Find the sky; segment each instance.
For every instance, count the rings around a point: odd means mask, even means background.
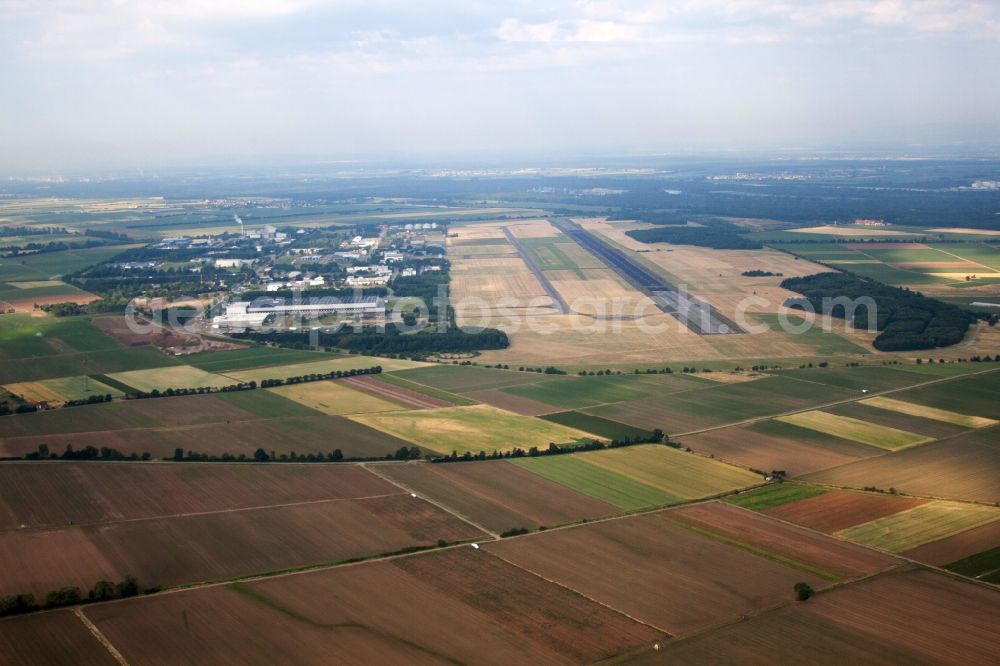
[[[933,149],[963,150],[1000,145],[1000,2],[943,0],[581,0],[577,1],[303,0],[0,0],[0,167],[57,169],[68,165],[130,166],[264,160],[525,159],[570,156],[682,154],[875,149],[911,154]]]

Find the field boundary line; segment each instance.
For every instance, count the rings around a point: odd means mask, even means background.
[[[65,526],[61,525],[50,527],[26,528],[9,528],[0,530],[0,534],[16,532],[34,532],[57,531],[72,527],[83,527],[97,525],[114,525],[164,519],[173,519],[224,514],[313,505],[327,503],[358,501],[400,496],[405,493],[397,492],[367,496],[343,498],[330,498],[256,506],[238,507],[233,508],[152,516],[145,516],[116,520],[80,522]]]
[[[411,494],[441,509],[459,519],[483,533],[488,535],[493,539],[501,539],[500,535],[494,531],[489,529],[450,507],[417,491],[416,489],[409,487],[405,484],[385,475],[367,463],[362,463],[359,465],[371,473],[387,482],[392,484],[406,492]],[[427,463],[407,463],[410,464],[429,464]]]
[[[123,666],[129,666],[128,662],[121,653],[90,619],[86,617],[81,607],[74,608],[73,613],[91,633],[99,643],[103,645],[117,662]]]
[[[646,621],[639,619],[624,611],[592,597],[567,585],[547,577],[522,565],[516,563],[498,554],[492,550],[486,550],[490,555],[529,574],[568,591],[573,594],[577,595],[590,601],[630,620],[653,629],[662,633],[671,639],[677,635],[663,628]]]

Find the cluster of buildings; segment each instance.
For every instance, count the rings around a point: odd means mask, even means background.
[[[214,329],[236,329],[259,328],[280,316],[295,315],[308,319],[331,315],[335,315],[342,318],[379,320],[385,318],[385,302],[383,298],[374,296],[361,296],[348,298],[327,297],[294,299],[277,299],[263,298],[252,301],[240,301],[227,304],[225,313],[213,318],[212,325]]]

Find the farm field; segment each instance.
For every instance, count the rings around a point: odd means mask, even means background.
[[[651,431],[633,427],[626,424],[574,411],[551,413],[541,417],[546,420],[563,425],[585,431],[610,440],[621,440],[651,437]]]
[[[905,557],[937,566],[945,566],[996,548],[1000,546],[1000,521],[993,521],[982,526],[970,529],[923,545],[902,553]]]
[[[866,444],[890,450],[895,450],[933,441],[933,437],[929,437],[856,419],[817,410],[776,417],[777,421]]]
[[[721,502],[716,501],[683,507],[660,514],[665,518],[683,523],[704,534],[713,535],[753,552],[766,555],[805,571],[809,571],[830,580],[871,574],[899,564],[896,559],[863,547],[838,541],[816,533],[775,520],[766,515]]]
[[[406,407],[421,408],[450,407],[456,404],[450,400],[390,382],[381,380],[382,375],[365,375],[346,378],[341,380],[344,384],[368,395]]]
[[[542,526],[550,527],[619,513],[618,507],[544,478],[506,461],[487,461],[472,463],[432,464],[417,463],[377,465],[378,472],[398,483],[497,533],[518,528],[536,529]]]
[[[801,499],[797,501],[763,509],[766,514],[820,531],[831,534],[863,523],[911,509],[924,504],[927,500],[912,498],[907,498],[877,493],[833,490],[820,495]]]
[[[785,377],[767,377],[756,381],[732,384],[717,384],[709,389],[662,396],[652,395],[636,400],[583,409],[585,413],[620,421],[643,428],[660,428],[671,435],[684,433],[743,420],[775,414],[851,397],[851,392]]]
[[[425,366],[426,364],[418,362],[405,360],[363,356],[357,355],[344,357],[328,356],[326,360],[303,363],[299,363],[241,370],[224,371],[223,375],[237,382],[261,381],[265,379],[285,379],[290,377],[326,373],[337,371],[347,371],[355,369],[365,369],[380,365],[385,372]]]
[[[334,358],[336,357],[326,352],[304,351],[262,346],[254,346],[240,349],[201,352],[184,356],[182,362],[208,372],[217,373],[263,367],[304,363]]]
[[[167,367],[105,374],[109,377],[138,391],[149,392],[156,390],[162,391],[169,388],[218,388],[235,383],[224,376],[206,372],[190,366],[181,365]]]
[[[837,531],[836,536],[898,554],[917,547],[1000,519],[1000,508],[940,501],[933,501],[896,513]]]
[[[358,423],[408,441],[443,455],[452,453],[505,451],[517,447],[527,449],[533,446],[545,448],[552,442],[567,444],[592,437],[587,433],[539,419],[523,416],[484,405],[467,406],[358,415],[350,417]]]
[[[196,463],[159,464],[7,462],[0,465],[0,530],[48,528],[210,512],[327,500],[384,495],[400,492],[397,487],[356,465]]]
[[[969,428],[938,420],[905,414],[895,411],[882,409],[861,401],[857,401],[829,407],[826,412],[835,416],[849,418],[865,422],[875,426],[880,426],[911,433],[915,435],[937,439],[942,439],[968,432]]]
[[[420,663],[473,663],[486,654],[505,663],[563,663],[595,661],[663,639],[663,634],[560,587],[529,574],[486,553],[462,549],[343,569],[302,574],[278,579],[194,591],[86,609],[87,615],[131,662],[152,653],[170,662],[197,660],[217,661],[238,654],[242,663],[266,664],[278,659],[291,663],[317,663],[329,660],[331,653],[344,662]],[[263,625],[274,630],[257,631]]]
[[[1000,546],[989,550],[976,554],[946,565],[946,569],[968,577],[1000,585]]]
[[[198,425],[182,426],[174,425],[94,431],[76,431],[65,433],[4,438],[0,443],[0,454],[20,456],[35,451],[40,444],[45,444],[54,452],[61,452],[68,444],[78,449],[88,446],[113,448],[127,455],[149,453],[155,458],[173,456],[176,448],[201,454],[218,455],[228,454],[252,457],[258,448],[264,448],[269,455],[318,453],[325,455],[339,448],[346,457],[383,457],[411,443],[339,416],[322,415],[314,411],[310,414],[259,419],[246,419],[227,422],[213,420]],[[286,401],[303,411],[308,408]],[[73,412],[90,407],[76,407]]]
[[[777,483],[726,497],[723,501],[729,504],[754,511],[763,511],[809,498],[820,496],[830,491],[823,487],[797,483]]]
[[[665,644],[658,653],[650,650],[634,661],[641,664],[750,663],[786,664],[801,659],[802,646],[809,646],[811,662],[830,666],[846,663],[930,663],[965,664],[990,662],[996,649],[994,626],[1000,621],[999,591],[925,570],[900,570],[886,573],[822,593],[805,604],[790,604],[686,640]]]
[[[609,504],[623,510],[633,510],[679,503],[681,498],[647,484],[636,481],[617,473],[589,463],[579,455],[542,458],[512,460],[511,463],[541,477]]]
[[[996,424],[996,420],[983,417],[972,416],[903,401],[883,396],[879,396],[863,400],[861,404],[913,416],[940,421],[968,428],[978,428]]]
[[[987,372],[927,386],[918,387],[894,394],[893,398],[903,401],[950,411],[961,414],[990,418],[997,416],[996,397],[1000,391],[1000,370]]]
[[[411,381],[396,374],[382,373],[370,377],[371,380],[424,395],[431,399],[440,400],[455,405],[462,406],[471,405],[477,403],[474,399]]]
[[[3,385],[6,390],[21,397],[27,401],[41,401],[53,403],[62,403],[70,400],[83,399],[93,395],[110,395],[114,397],[123,397],[123,392],[114,387],[87,376],[77,376],[43,380],[36,382],[23,382]]]
[[[1000,500],[1000,448],[995,427],[971,432],[941,442],[904,450],[889,456],[884,456],[858,461],[838,467],[807,474],[805,480],[855,488],[870,486],[886,489],[893,487],[906,494],[994,503]]]
[[[628,510],[677,503],[684,500],[704,497],[762,482],[762,477],[749,471],[690,454],[662,445],[640,445],[571,455],[516,459],[512,462],[546,478]]]
[[[857,392],[864,390],[875,392],[906,387],[928,380],[924,376],[895,367],[872,365],[873,366],[812,368],[773,371],[775,374],[789,376],[799,380],[813,382]]]
[[[717,429],[678,438],[681,444],[702,455],[709,455],[740,466],[768,471],[783,470],[791,476],[797,476],[818,470],[831,468],[863,458],[879,455],[884,450],[774,420],[765,420],[750,424]]]
[[[482,549],[674,635],[697,631],[785,600],[794,582],[805,581],[818,590],[827,584],[823,578],[702,534],[672,521],[668,511],[548,532],[530,537],[486,543]]]
[[[504,387],[500,391],[551,405],[556,408],[575,409],[605,403],[611,403],[639,399],[652,392],[658,392],[658,385],[641,375],[623,375],[619,376],[551,379],[535,383]]]
[[[353,388],[345,383],[345,380],[327,380],[327,381],[293,384],[267,389],[272,392],[326,414],[333,415],[345,415],[391,411],[397,411],[409,406],[377,397]]]
[[[545,377],[536,374],[471,366],[461,366],[437,365],[416,369],[393,372],[393,376],[437,389],[459,394],[505,387],[520,384],[536,383]]]
[[[338,562],[418,546],[431,546],[441,539],[452,541],[479,538],[483,533],[431,504],[396,489],[394,494],[355,499],[338,499],[284,506],[266,507],[58,528],[53,530],[12,532],[4,536],[3,543],[0,589],[3,593],[33,592],[37,596],[71,583],[88,590],[99,579],[118,580],[126,573],[133,573],[144,585],[172,586]]]
[[[54,666],[71,663],[81,666],[114,666],[118,663],[106,648],[96,639],[82,622],[69,609],[25,617],[14,617],[0,620],[0,654],[4,655],[5,662],[14,666]]]
[[[53,280],[59,276],[75,272],[107,260],[132,246],[118,245],[76,249],[30,255],[16,258],[5,258],[0,261],[0,282]]]
[[[98,296],[57,280],[44,280],[24,282],[0,282],[0,307],[5,313],[12,308],[17,312],[31,313],[35,312],[37,306],[48,305],[54,303],[72,302],[80,304],[86,304],[98,299]]]

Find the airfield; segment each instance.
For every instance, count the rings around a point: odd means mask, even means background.
[[[463,205],[440,210],[394,203],[374,212],[354,204],[315,212],[304,225],[380,223],[387,219],[446,219],[451,296],[459,323],[507,328],[511,347],[477,353],[404,358],[233,342],[194,353],[168,353],[171,342],[126,336],[117,313],[55,317],[22,300],[0,318],[0,384],[6,392],[53,408],[0,418],[0,598],[29,593],[43,605],[50,592],[136,576],[141,595],[48,608],[0,619],[0,651],[15,663],[141,664],[236,660],[242,663],[418,662],[691,663],[802,659],[802,645],[827,662],[987,663],[996,654],[1000,606],[1000,362],[975,356],[1000,354],[1000,333],[981,321],[958,346],[918,352],[878,352],[870,334],[831,321],[831,331],[786,332],[783,279],[844,267],[950,299],[993,298],[998,251],[978,233],[962,244],[830,242],[838,227],[782,232],[813,240],[746,251],[639,242],[624,233],[643,224],[591,214],[564,221],[535,208]],[[161,237],[176,232],[165,215],[180,214],[186,233],[218,233],[221,217],[163,200],[0,202],[0,217],[49,223],[53,216]],[[112,258],[118,245],[0,265],[0,298],[26,290],[28,298],[78,298],[57,267]],[[708,326],[687,326],[657,294],[684,287],[708,312]],[[43,445],[50,453],[111,448],[125,460],[31,460]],[[579,446],[596,441],[607,447],[543,456],[549,445]],[[794,600],[798,582],[817,592],[807,603]],[[97,392],[111,401],[63,407]],[[262,381],[313,378],[262,389]],[[215,459],[177,459],[177,449]],[[781,276],[742,275],[761,268]]]

